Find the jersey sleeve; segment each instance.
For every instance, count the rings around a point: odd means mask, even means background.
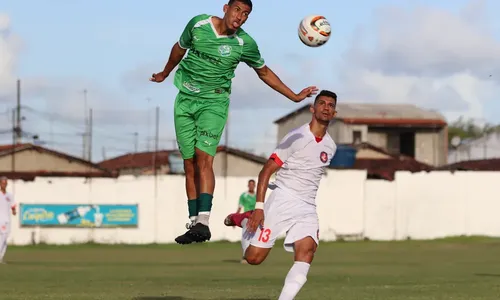
[[[202,21],[204,17],[208,17],[209,16],[201,15],[197,15],[190,20],[185,27],[179,39],[178,43],[181,48],[186,49],[190,48],[192,45],[192,33],[195,26],[201,19]]]
[[[239,202],[238,202],[240,207],[244,206],[243,205],[243,200],[244,194],[242,193],[239,198]]]
[[[260,51],[257,44],[253,38],[249,37],[245,40],[243,47],[243,51],[241,59],[244,62],[250,67],[257,69],[263,68],[265,65],[265,61],[261,55]]]
[[[272,159],[281,167],[294,153],[298,151],[304,147],[304,135],[300,132],[293,132],[286,135],[281,141],[270,157]]]

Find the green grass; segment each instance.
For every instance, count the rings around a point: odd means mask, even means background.
[[[0,300],[19,299],[87,299],[124,300],[141,299],[145,300],[218,299],[277,299],[287,272],[292,264],[292,255],[284,252],[281,240],[263,265],[257,266],[239,264],[240,244],[224,243],[213,243],[182,246],[172,245],[124,246],[94,245],[9,247],[6,258],[9,264],[0,266]],[[321,243],[307,282],[297,299],[374,300],[430,300],[438,299],[483,300],[500,298],[500,240],[481,238],[456,238],[432,241]]]

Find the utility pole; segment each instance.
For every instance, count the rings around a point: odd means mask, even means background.
[[[11,171],[14,176],[15,168],[15,153],[17,142],[16,122],[16,109],[13,109],[12,112],[12,148],[11,167]]]
[[[147,121],[146,139],[147,143],[147,151],[149,151],[151,150],[150,143],[151,136],[150,125],[151,125],[150,118],[150,111],[149,104],[151,100],[152,99],[148,97],[147,100],[148,104]]]
[[[86,158],[86,134],[84,131],[82,134],[82,159],[85,160]]]
[[[155,224],[159,223],[158,222],[159,215],[158,202],[158,189],[157,168],[157,155],[159,139],[159,119],[160,109],[158,105],[156,108],[156,129],[155,144],[155,148],[153,160],[154,170],[154,197],[155,201],[154,220]],[[155,231],[154,233],[155,241],[157,241],[158,233],[158,226],[155,226]]]
[[[87,158],[90,163],[92,160],[92,129],[93,115],[93,111],[91,108],[89,111],[88,130],[88,156]]]
[[[157,156],[159,140],[159,117],[160,109],[158,105],[156,108],[156,124],[155,145],[155,149],[153,154],[153,158],[154,178],[154,190],[155,200],[157,200],[158,189],[158,185],[157,174],[158,176],[157,167]],[[157,214],[155,211],[155,223],[157,219]]]
[[[230,117],[230,113],[228,110],[228,115],[226,123],[225,132],[225,146],[226,144],[225,151],[223,158],[224,156],[224,198],[227,199],[228,197],[228,170],[228,166],[229,138],[229,131]]]
[[[225,177],[227,177],[228,171],[228,156],[227,154],[229,146],[229,132],[230,116],[230,112],[228,112],[228,116],[227,118],[225,132],[225,136],[226,152],[224,156],[225,158],[225,172],[224,170]]]
[[[134,132],[134,145],[135,153],[139,152],[138,151],[138,142],[139,144],[138,137],[138,132]]]
[[[160,111],[158,105],[156,108],[156,115],[155,119],[156,125],[155,142],[155,146],[153,156],[153,162],[154,174],[156,177],[157,173],[157,156],[159,140],[159,113]]]
[[[17,103],[16,107],[17,115],[17,119],[15,125],[16,139],[16,143],[20,143],[21,141],[21,132],[22,134],[21,125],[21,82],[19,78],[17,81]]]
[[[84,125],[83,142],[82,157],[84,160],[87,159],[86,154],[87,156],[88,148],[88,141],[87,143],[88,137],[88,117],[87,98],[87,89],[85,89],[83,90],[84,98]]]
[[[104,146],[102,148],[102,160],[106,160],[106,150]]]

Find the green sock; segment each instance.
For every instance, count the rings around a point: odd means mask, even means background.
[[[199,212],[199,208],[201,207],[201,203],[200,196],[201,196],[200,194],[196,200],[197,204],[197,209],[196,213],[198,216]]]
[[[193,219],[197,217],[198,215],[198,199],[190,199],[192,200],[188,200],[188,210],[190,219]]]
[[[208,213],[210,212],[212,207],[212,203],[213,195],[211,195],[206,193],[202,193],[199,195],[198,202],[198,214],[204,212],[204,213]]]

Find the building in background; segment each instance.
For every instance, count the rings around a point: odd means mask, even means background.
[[[433,171],[434,167],[418,161],[411,157],[399,154],[392,154],[381,148],[363,142],[354,144],[337,144],[337,152],[330,164],[330,168],[335,169],[350,169],[367,170],[367,179],[381,179],[391,181],[395,179],[395,175],[397,171],[421,172],[428,172]]]
[[[328,131],[337,144],[349,144],[368,143],[393,155],[404,155],[426,164],[434,166],[447,164],[448,149],[447,138],[447,123],[444,117],[437,112],[423,109],[411,104],[371,104],[339,103],[337,107],[338,115],[331,123]],[[278,127],[278,141],[282,139],[289,131],[310,121],[311,117],[308,104],[275,121]]]
[[[15,179],[32,180],[37,177],[43,176],[54,177],[115,177],[115,174],[98,165],[74,156],[68,154],[43,147],[27,143],[14,145],[0,145],[0,174],[11,179]]]
[[[267,159],[238,149],[223,146],[219,146],[217,150],[217,154],[214,160],[214,172],[216,176],[254,177],[257,176]],[[133,175],[137,176],[154,174],[154,152],[141,152],[135,153],[127,154],[100,162],[99,166],[114,172],[120,175]],[[184,174],[182,158],[177,150],[163,150],[156,153],[157,174]]]
[[[147,175],[153,175],[155,162],[156,159],[157,170],[157,174],[170,174],[171,172],[169,156],[175,156],[175,151],[165,150],[161,150],[156,152],[145,152],[129,153],[105,160],[98,163],[100,167],[104,168],[116,173],[120,176],[125,175],[132,175],[136,176]]]

